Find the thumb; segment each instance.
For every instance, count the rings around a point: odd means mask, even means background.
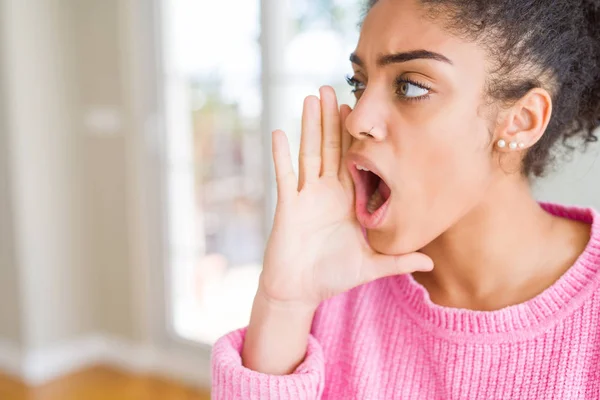
[[[373,252],[366,258],[363,266],[364,280],[366,282],[378,279],[383,277],[409,273],[417,271],[427,272],[432,270],[434,266],[432,259],[424,254],[416,252],[402,255],[387,255]]]

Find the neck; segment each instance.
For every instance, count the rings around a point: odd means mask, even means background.
[[[433,301],[439,304],[458,307],[480,309],[497,309],[518,301],[525,301],[518,296],[530,297],[538,293],[524,293],[528,291],[540,291],[544,289],[536,286],[535,281],[550,281],[542,284],[548,286],[564,271],[542,272],[548,276],[540,277],[541,267],[547,268],[548,252],[558,219],[542,210],[532,195],[527,182],[520,178],[518,182],[506,180],[491,188],[481,202],[456,224],[421,251],[432,258],[436,266],[431,273],[418,273],[413,276],[427,288]]]

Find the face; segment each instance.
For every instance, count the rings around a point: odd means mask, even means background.
[[[356,90],[357,103],[346,121],[346,127],[355,139],[346,160],[355,182],[357,215],[360,223],[366,228],[369,242],[374,249],[385,254],[399,254],[421,249],[455,224],[481,202],[494,179],[496,166],[493,162],[490,118],[485,108],[486,61],[484,51],[478,44],[462,40],[452,35],[437,22],[428,18],[418,0],[380,0],[371,10],[364,21],[359,42],[352,58],[354,74],[350,82]],[[377,173],[365,172],[364,168]]]

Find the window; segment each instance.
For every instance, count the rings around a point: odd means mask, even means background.
[[[290,139],[293,154],[298,152],[302,103],[307,94],[316,94],[319,86],[327,83],[335,87],[341,102],[352,104],[353,99],[343,77],[351,71],[348,58],[357,41],[361,2],[354,0],[263,0],[263,5],[257,0],[164,0],[164,75],[167,127],[166,140],[169,258],[167,291],[173,331],[180,337],[210,344],[224,333],[247,324],[261,268],[262,258],[271,220],[275,189],[271,171],[270,131],[275,128],[284,128]]]

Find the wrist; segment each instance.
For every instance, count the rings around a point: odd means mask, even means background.
[[[251,316],[242,352],[242,362],[245,367],[263,373],[275,375],[285,375],[293,372],[305,357],[308,340],[316,306],[302,302],[275,300],[267,296],[259,289],[255,297]]]
[[[279,296],[272,296],[268,290],[266,290],[267,285],[264,284],[261,279],[258,286],[254,301],[255,305],[269,310],[275,312],[293,313],[299,315],[308,314],[313,315],[319,305],[319,301],[315,301],[300,299],[283,299]]]
[[[312,318],[319,304],[317,302],[313,302],[296,300],[282,300],[271,297],[261,289],[260,284],[254,299],[254,308],[259,309],[274,315],[279,314],[289,316],[308,317]]]

